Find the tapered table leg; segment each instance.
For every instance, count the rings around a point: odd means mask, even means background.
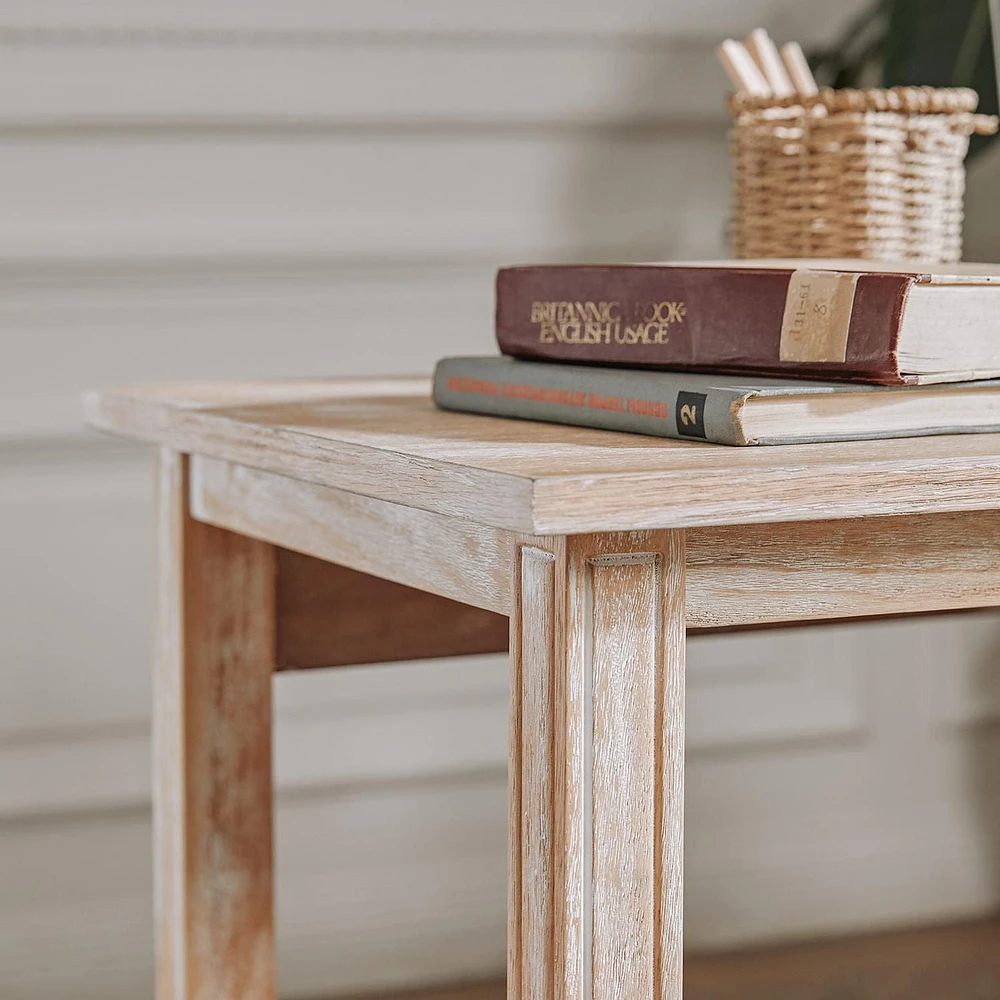
[[[682,989],[683,796],[685,619],[683,532],[658,531],[547,538],[519,537],[515,546],[511,644],[510,845],[508,959],[508,997],[512,1000],[680,1000]]]
[[[272,862],[271,680],[274,661],[274,550],[270,545],[190,520],[188,509],[187,457],[163,450],[158,467],[158,534],[159,564],[154,689],[154,817],[157,947],[156,1000],[271,1000],[275,994]]]

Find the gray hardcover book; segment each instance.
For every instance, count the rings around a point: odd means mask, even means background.
[[[507,357],[448,357],[437,364],[434,381],[434,401],[444,409],[731,445],[781,444],[942,434],[1000,431],[1000,380],[917,386],[882,386],[644,370],[523,361]]]

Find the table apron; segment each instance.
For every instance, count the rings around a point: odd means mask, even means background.
[[[685,530],[687,558],[686,611],[689,630],[735,628],[1000,606],[1000,511],[987,510],[695,528]],[[306,660],[322,660],[324,643],[345,653],[335,608],[317,608],[316,593],[344,593],[350,581],[343,568],[498,615],[510,614],[513,535],[504,530],[302,481],[233,463],[196,456],[191,459],[191,513],[195,519],[263,540],[326,563],[327,567],[299,563],[284,572],[286,593],[279,594],[279,606],[291,607],[308,587],[316,614],[299,613],[296,629],[311,636]],[[428,632],[457,627],[476,632],[475,651],[504,648],[503,629],[487,617],[451,620],[441,601],[423,606],[413,593],[407,595],[409,621],[426,623]],[[380,604],[390,604],[394,592],[386,591]],[[435,646],[416,640],[420,650]]]

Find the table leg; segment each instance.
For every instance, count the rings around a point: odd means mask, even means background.
[[[519,537],[515,548],[511,635],[510,848],[508,956],[508,998],[518,1000],[681,1000],[682,984],[683,797],[685,606],[683,532],[659,531],[548,538]]]
[[[158,467],[158,597],[154,683],[154,819],[157,949],[156,1000],[269,1000],[275,996],[272,859],[271,679],[274,662],[274,549],[267,544],[193,521],[188,514],[187,457],[164,449]]]

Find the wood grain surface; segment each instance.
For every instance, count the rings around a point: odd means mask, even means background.
[[[1000,996],[1000,922],[994,920],[943,927],[931,927],[782,946],[726,955],[690,956],[687,963],[687,1000],[990,1000]]]
[[[679,1000],[681,992],[683,850],[684,576],[683,536],[676,532],[637,532],[564,538],[524,537],[517,541],[511,626],[511,674],[512,678],[509,969],[510,996],[519,1000]]]
[[[502,652],[508,648],[508,622],[505,616],[287,550],[277,549],[277,669],[282,670],[367,664]]]
[[[996,606],[1000,601],[1000,511],[989,510],[687,529],[687,623],[694,630]],[[192,507],[194,515],[216,525],[503,614],[511,613],[511,534],[505,531],[213,459],[193,458]],[[306,659],[345,663],[338,651],[340,618],[327,612],[305,592],[299,639],[318,651]],[[453,628],[482,628],[503,646],[499,625],[488,628],[486,616],[463,617],[454,611]],[[343,571],[333,568],[323,589],[338,594]],[[428,600],[429,624],[447,606]],[[318,585],[325,572],[315,566],[307,586]],[[279,632],[284,648],[290,648],[291,629]],[[306,621],[310,607],[317,613]]]
[[[991,510],[778,524],[689,529],[687,533],[688,622],[694,627],[708,628],[927,612],[949,609],[992,607],[1000,603],[1000,511]]]
[[[191,459],[191,508],[195,518],[380,577],[479,607],[508,613],[510,534],[463,520],[299,481],[256,469],[196,456]]]
[[[522,749],[520,776],[520,929],[521,947],[520,986],[522,997],[546,1000],[554,996],[553,961],[553,929],[556,917],[554,890],[556,855],[555,841],[556,779],[555,744],[556,655],[555,642],[556,566],[554,553],[529,545],[521,548],[520,605],[524,609],[520,621],[540,623],[540,627],[522,629],[519,642],[521,733],[530,746]]]
[[[274,551],[270,545],[194,521],[188,514],[187,458],[164,448],[158,466],[158,540],[159,560],[154,690],[154,819],[157,945],[156,1000],[271,1000],[275,994],[272,855],[271,679],[275,652]]]
[[[197,387],[188,386],[114,390],[85,396],[88,419],[97,427],[195,453],[263,468],[295,478],[513,531],[542,535],[857,517],[995,508],[1000,487],[1000,434],[979,434],[777,447],[736,448],[438,411],[415,380],[373,380],[366,395],[363,380]]]

